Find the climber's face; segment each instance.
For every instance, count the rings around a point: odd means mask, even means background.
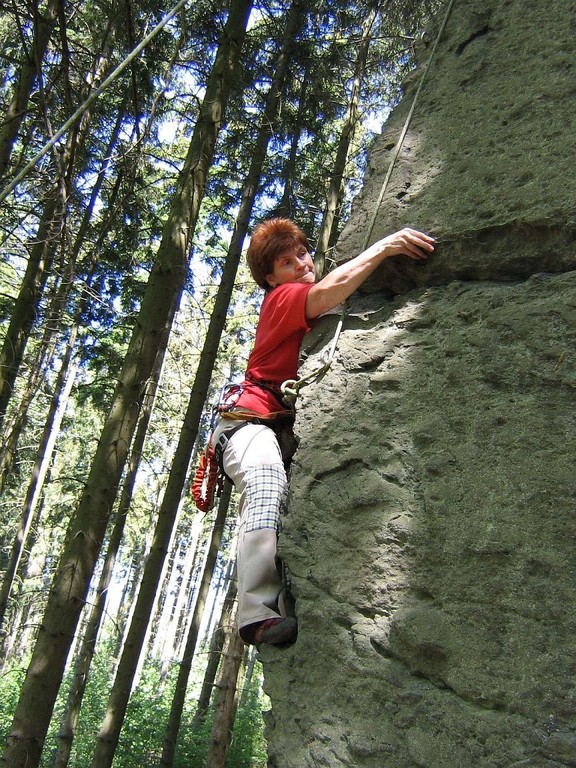
[[[285,283],[294,282],[311,284],[315,282],[315,278],[314,265],[311,256],[304,246],[301,245],[294,248],[288,249],[277,256],[274,262],[274,268],[272,273],[266,276],[266,280],[272,288]]]

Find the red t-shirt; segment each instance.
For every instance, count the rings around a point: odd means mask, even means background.
[[[237,407],[246,408],[261,414],[267,414],[282,410],[283,406],[271,392],[250,382],[250,378],[265,382],[269,382],[278,386],[288,379],[296,379],[300,349],[304,335],[312,328],[305,315],[306,299],[312,284],[286,283],[276,287],[265,296],[261,307],[259,320],[256,331],[254,346],[249,358],[246,373],[247,380],[243,383],[243,392],[236,403]]]

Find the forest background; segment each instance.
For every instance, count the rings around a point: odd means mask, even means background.
[[[262,720],[261,670],[253,652],[241,646],[234,631],[234,498],[226,487],[215,510],[198,512],[189,495],[191,477],[209,432],[213,404],[225,382],[240,378],[251,345],[261,297],[240,260],[251,225],[263,217],[282,214],[295,219],[312,238],[319,276],[331,267],[331,252],[364,175],[370,140],[399,96],[427,21],[441,3],[428,0],[303,3],[232,1],[229,7],[203,1],[167,7],[154,1],[86,2],[0,3],[0,200],[1,444],[0,448],[0,728],[3,766],[253,766],[266,765]]]

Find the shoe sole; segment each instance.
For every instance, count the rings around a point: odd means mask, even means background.
[[[293,618],[287,616],[283,621],[269,627],[263,631],[257,642],[257,647],[264,643],[268,644],[277,645],[286,644],[294,641],[297,636],[297,621]]]

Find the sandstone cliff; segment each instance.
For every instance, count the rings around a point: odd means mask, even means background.
[[[576,765],[576,521],[574,456],[576,451],[576,175],[573,169],[576,139],[576,8],[571,2],[524,0],[456,0],[379,210],[371,241],[409,223],[438,237],[437,253],[425,267],[400,259],[387,263],[352,302],[334,365],[322,382],[305,390],[299,405],[298,431],[302,440],[293,473],[291,505],[280,544],[291,571],[301,631],[297,643],[289,650],[263,652],[266,687],[273,703],[268,728],[271,767],[292,768],[311,766],[389,768],[556,768]],[[388,165],[432,43],[419,46],[421,64],[373,150],[366,184],[339,244],[338,257],[345,260],[361,248]],[[305,371],[317,364],[316,353],[331,340],[336,318],[326,317],[310,336]]]

